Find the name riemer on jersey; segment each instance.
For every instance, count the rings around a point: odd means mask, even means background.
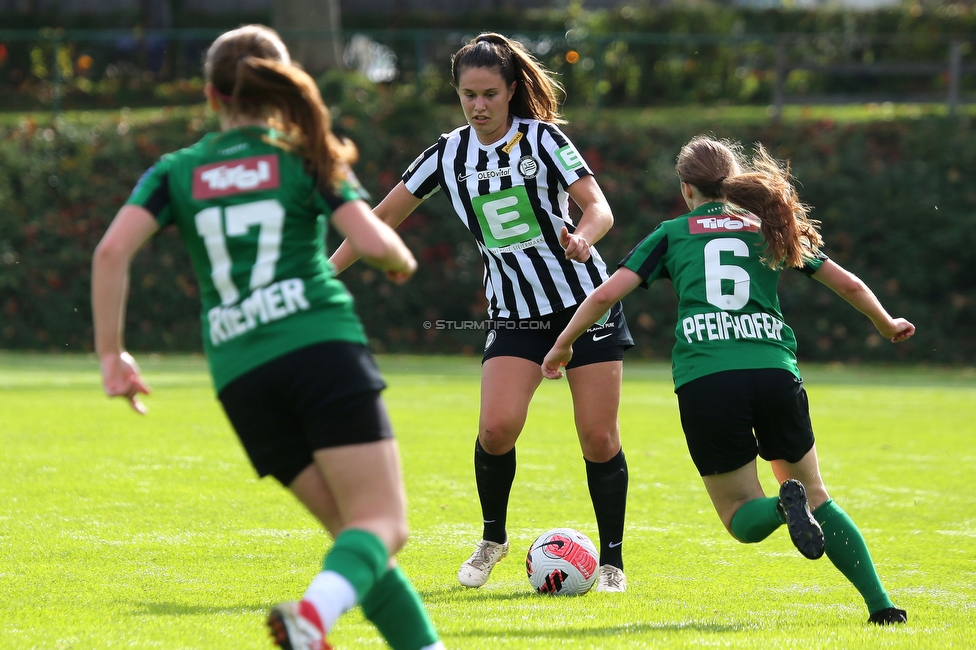
[[[213,307],[208,313],[211,342],[215,347],[226,341],[233,339],[263,324],[279,320],[297,312],[310,309],[310,304],[305,296],[305,285],[301,279],[288,279],[256,289],[238,305]]]
[[[734,315],[724,311],[696,314],[682,320],[683,332],[688,343],[699,342],[706,340],[751,339],[766,339],[782,341],[783,321],[766,313],[758,313]]]

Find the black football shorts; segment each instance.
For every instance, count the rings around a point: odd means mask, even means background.
[[[380,393],[385,384],[367,347],[349,342],[326,342],[299,349],[268,362],[232,381],[220,392],[219,398],[253,465],[260,476],[272,475],[286,487],[313,461],[312,453],[318,449],[371,442],[393,437],[392,429]]]
[[[493,357],[508,356],[523,358],[541,365],[546,355],[576,311],[576,306],[545,316],[523,319],[498,319],[490,321],[487,330],[483,362]],[[635,345],[623,312],[622,304],[618,301],[605,315],[573,343],[573,357],[565,368],[569,369],[600,362],[622,360],[624,351]]]
[[[755,459],[757,455],[766,460],[784,460],[791,463],[798,462],[814,446],[814,435],[810,418],[808,401],[802,380],[786,369],[746,369],[718,372],[690,381],[677,389],[681,423],[692,459],[702,476],[726,473],[738,469]]]

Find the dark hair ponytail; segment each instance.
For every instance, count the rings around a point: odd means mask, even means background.
[[[554,78],[554,73],[547,69],[527,51],[521,43],[496,33],[483,33],[460,49],[452,58],[452,71],[455,87],[459,82],[461,72],[468,68],[497,68],[507,84],[516,83],[515,92],[509,104],[509,112],[515,116],[560,124],[565,122],[559,112],[559,97],[565,95],[564,87]]]

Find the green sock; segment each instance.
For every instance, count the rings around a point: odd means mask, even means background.
[[[393,650],[417,650],[438,642],[438,636],[417,593],[408,579],[398,566],[385,573],[377,582],[361,603],[364,616],[373,623]]]
[[[778,497],[767,497],[754,499],[746,502],[737,510],[731,521],[731,528],[734,535],[739,541],[746,543],[755,543],[763,540],[784,523],[777,506],[779,501]]]
[[[349,581],[355,590],[360,603],[385,571],[389,556],[386,547],[378,537],[368,531],[357,529],[347,529],[338,535],[332,548],[326,556],[323,565],[323,571],[333,571]]]
[[[825,538],[825,551],[828,558],[856,588],[862,596],[871,614],[894,605],[882,585],[871,558],[864,539],[857,527],[847,514],[830,499],[816,509],[813,514],[822,527]]]

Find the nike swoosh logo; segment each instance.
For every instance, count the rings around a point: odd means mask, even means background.
[[[487,524],[494,523],[497,521],[495,520],[483,520],[483,523]]]
[[[469,177],[475,173],[470,173],[466,175],[464,175],[458,174],[457,179],[459,183],[463,182]]]
[[[594,334],[592,340],[595,342],[602,340],[609,337],[613,335],[613,332],[610,332],[602,335],[596,334]]]
[[[610,543],[607,545],[611,548],[615,548],[618,547],[622,545],[622,542],[617,542],[619,543]]]

